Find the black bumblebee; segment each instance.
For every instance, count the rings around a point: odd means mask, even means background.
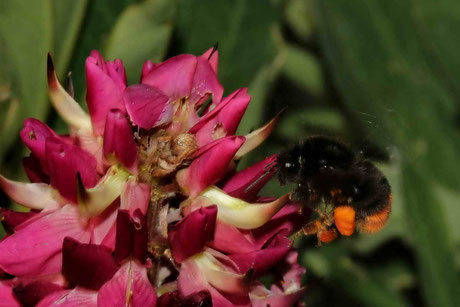
[[[343,235],[351,235],[356,228],[362,232],[375,232],[381,229],[386,223],[389,217],[391,209],[391,189],[387,180],[380,170],[371,162],[341,143],[326,137],[316,136],[309,138],[302,143],[279,155],[277,159],[278,177],[280,184],[293,183],[297,185],[292,194],[292,199],[320,213],[320,218],[308,224],[303,230],[308,234],[316,233],[320,242],[329,242],[337,237],[337,231]],[[318,211],[319,206],[323,201],[326,205],[325,211]],[[326,210],[329,205],[333,209],[330,213]]]

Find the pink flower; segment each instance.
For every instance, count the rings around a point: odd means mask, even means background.
[[[199,119],[195,111],[197,107],[204,102],[208,96],[212,95],[213,104],[217,105],[222,98],[223,88],[219,82],[215,70],[217,66],[213,59],[218,54],[208,52],[201,56],[185,55],[179,55],[159,64],[148,62],[144,65],[141,84],[130,86],[125,92],[125,102],[127,110],[134,124],[145,129],[156,127],[163,124],[173,122],[171,129],[178,131],[185,132]]]
[[[247,89],[238,89],[223,99],[223,88],[217,77],[218,53],[213,47],[200,56],[180,55],[159,63],[145,62],[140,84],[127,85],[122,60],[106,61],[94,50],[86,61],[88,114],[59,83],[50,57],[48,63],[48,81],[50,98],[58,113],[70,127],[70,135],[59,135],[44,123],[34,119],[27,119],[20,134],[22,140],[32,153],[22,161],[31,183],[14,182],[0,175],[0,186],[11,199],[31,209],[29,213],[18,213],[2,208],[2,221],[9,234],[0,241],[0,270],[13,278],[0,280],[0,299],[14,306],[22,304],[41,306],[172,306],[192,304],[211,304],[217,306],[288,306],[299,301],[304,293],[299,276],[305,272],[297,263],[297,256],[288,237],[302,228],[309,218],[309,213],[289,201],[289,194],[276,198],[259,197],[259,191],[276,172],[276,154],[244,170],[236,171],[237,161],[267,138],[276,124],[278,116],[264,126],[245,136],[234,135],[250,101]],[[274,269],[283,272],[279,285],[273,285],[268,289],[261,284],[260,278]]]
[[[176,224],[174,229],[170,231],[168,235],[170,244],[174,259],[177,263],[181,263],[184,260],[203,250],[207,242],[212,241],[214,236],[214,231],[216,220],[217,208],[215,205],[210,207],[203,207],[193,212],[178,223]]]
[[[88,103],[88,107],[91,118],[94,133],[97,135],[103,135],[107,115],[111,109],[120,109],[124,111],[123,92],[126,86],[126,74],[121,60],[109,61],[105,62],[100,53],[96,51],[92,51],[86,62],[87,94],[86,98]]]

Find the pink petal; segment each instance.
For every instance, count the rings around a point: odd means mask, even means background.
[[[108,74],[118,87],[122,90],[126,87],[127,81],[125,68],[124,68],[122,60],[118,59],[113,60],[115,61],[108,61],[106,62],[106,66]]]
[[[212,100],[214,104],[218,104],[221,101],[223,93],[223,87],[220,83],[215,72],[208,61],[208,60],[202,57],[197,57],[196,59],[197,61],[196,68],[194,73],[192,87],[190,92],[189,101],[192,104],[204,101],[209,94],[213,96]]]
[[[214,147],[219,145],[223,140],[222,139],[218,139],[214,141],[207,144],[203,146],[198,148],[194,155],[194,158],[198,158],[199,157],[203,154],[209,151]],[[226,138],[231,138],[235,136],[230,136]]]
[[[246,296],[248,291],[248,285],[249,279],[247,275],[238,273],[237,265],[226,255],[217,251],[207,248],[201,257],[196,257],[195,259],[210,285],[211,285],[218,290],[235,296],[236,297]]]
[[[17,227],[15,233],[0,242],[0,268],[10,274],[19,276],[42,275],[56,273],[61,271],[62,259],[62,243],[65,237],[69,236],[84,242],[88,242],[90,238],[90,234],[80,220],[79,216],[78,207],[71,205],[66,206],[53,212],[46,213],[42,213],[28,220]]]
[[[267,242],[278,234],[282,234],[284,236],[288,236],[294,233],[304,226],[310,218],[311,211],[305,208],[301,208],[299,204],[292,203],[288,203],[278,212],[272,218],[272,219],[262,226],[252,231],[252,234],[257,242],[257,246],[261,247]]]
[[[296,306],[295,304],[300,302],[305,293],[306,289],[305,288],[301,288],[295,291],[287,292],[287,293],[280,291],[274,291],[274,289],[271,291],[267,290],[262,286],[259,287],[265,289],[265,291],[258,289],[258,291],[250,294],[251,299],[251,303],[253,307],[259,307],[276,306],[285,307]]]
[[[129,87],[124,91],[124,101],[128,114],[135,125],[145,129],[149,129],[169,122],[172,120],[173,110],[171,101],[161,90],[146,84],[137,84]]]
[[[253,270],[255,276],[259,276],[281,260],[286,254],[290,249],[290,247],[272,247],[244,254],[235,254],[228,256],[237,264],[240,273],[246,273],[250,270]]]
[[[33,154],[29,154],[31,155],[28,157],[23,158],[22,161],[23,167],[29,179],[32,183],[49,183],[50,179],[48,175],[44,173],[40,164],[40,162],[37,157]]]
[[[211,293],[213,306],[217,307],[246,306],[250,306],[247,302],[236,300],[231,301],[227,298],[221,293],[208,283],[204,274],[192,258],[182,262],[178,279],[178,287],[179,291],[183,296],[187,296],[203,290],[207,290]]]
[[[282,234],[278,234],[270,240],[264,247],[265,248],[291,248],[292,246],[292,242],[289,238]]]
[[[105,73],[107,74],[108,73],[106,63],[103,57],[99,51],[95,50],[91,50],[90,55],[87,59],[88,61],[88,58],[91,58],[94,63]]]
[[[105,159],[103,153],[103,140],[102,136],[95,136],[92,132],[88,132],[83,130],[79,130],[77,136],[76,134],[78,146],[86,152],[87,152],[96,159],[97,165],[97,171],[100,175],[104,175],[106,171],[109,166],[105,164]]]
[[[230,134],[234,134],[245,111],[250,101],[251,97],[248,93],[247,88],[240,88],[222,100],[215,108],[205,115],[202,119],[201,127],[208,121],[216,117],[218,118],[218,121],[223,123],[229,133]],[[200,128],[200,125],[197,125],[197,128]]]
[[[161,64],[150,62],[152,61],[148,60],[143,64],[141,75],[141,80],[142,80],[147,77],[148,74],[156,67]]]
[[[117,263],[121,263],[121,261],[128,257],[131,253],[133,248],[133,244],[134,232],[135,230],[133,221],[132,221],[128,212],[124,210],[118,210],[117,214],[116,225],[116,237],[114,254],[114,258]]]
[[[121,202],[120,209],[130,210],[131,216],[138,208],[144,216],[147,214],[147,210],[150,200],[150,185],[144,183],[140,183],[132,180],[128,180],[124,186],[123,190],[120,197]]]
[[[266,306],[270,304],[274,306],[292,306],[300,301],[305,292],[305,288],[301,287],[301,276],[305,273],[305,269],[297,263],[298,253],[292,249],[284,258],[282,262],[277,267],[277,272],[283,276],[276,284],[272,285],[270,291],[261,285],[254,287],[250,294],[251,302],[254,306]]]
[[[298,264],[298,254],[295,250],[291,250],[287,255],[284,260],[284,262],[280,264],[279,269],[283,276],[283,281],[282,286],[284,291],[295,288],[300,288],[301,284],[301,279],[302,275],[306,272],[305,268]]]
[[[276,154],[269,157],[239,172],[234,175],[223,185],[222,189],[230,195],[247,201],[254,201],[256,198],[259,191],[272,177],[276,172],[275,165],[276,167]]]
[[[59,136],[50,128],[47,125],[36,119],[30,118],[23,121],[24,128],[21,130],[20,135],[22,141],[39,160],[43,170],[44,170],[47,174],[48,170],[45,157],[45,142],[47,138],[52,137],[59,138]]]
[[[63,290],[62,286],[56,284],[51,282],[43,281],[35,281],[23,284],[21,283],[17,285],[13,288],[13,292],[20,302],[21,302],[22,306],[35,306],[41,300],[45,297],[53,293]]]
[[[121,62],[107,65],[97,51],[93,51],[90,56],[86,59],[86,68],[87,90],[86,98],[93,126],[93,132],[97,135],[102,135],[104,130],[106,116],[109,110],[113,108],[124,110],[123,98],[122,93],[124,89],[122,82],[122,76],[124,73],[124,69]]]
[[[147,255],[147,229],[145,215],[144,217],[138,208],[132,215],[135,216],[136,222],[131,216],[129,212],[124,210],[118,210],[116,234],[116,242],[114,254],[115,261],[119,263],[132,254],[136,258],[143,263],[145,263]]]
[[[174,291],[173,291],[165,293],[160,296],[157,301],[157,305],[163,307],[172,307],[181,306],[182,303],[183,305],[183,298],[180,294],[178,290]]]
[[[155,307],[157,299],[155,290],[147,278],[147,269],[135,261],[129,261],[123,265],[113,277],[113,278],[103,285],[98,294],[98,307],[123,307],[127,306],[136,307],[144,307],[148,306]]]
[[[33,211],[27,212],[18,212],[14,211],[4,208],[0,208],[0,215],[1,215],[0,219],[2,223],[3,226],[8,233],[13,233],[15,228],[27,220],[38,214],[38,213]]]
[[[251,236],[244,234],[243,231],[238,230],[236,227],[217,220],[216,223],[214,235],[214,240],[207,244],[214,249],[227,253],[246,253],[254,251],[256,247],[255,243]]]
[[[112,109],[108,112],[105,126],[103,150],[106,157],[110,154],[114,154],[118,161],[133,174],[137,174],[137,149],[133,134],[129,123],[123,112],[118,109]]]
[[[26,183],[11,181],[0,175],[0,188],[14,201],[26,207],[33,209],[38,209],[40,210],[46,208],[57,208],[66,203],[66,201],[60,196],[58,192],[49,185],[44,183]]]
[[[103,239],[100,243],[100,244],[109,248],[112,250],[116,249],[115,248],[116,242],[116,222],[112,223],[110,228]],[[117,215],[116,213],[115,218]]]
[[[157,305],[163,307],[176,307],[180,306],[203,307],[212,307],[212,299],[211,295],[208,291],[204,290],[191,294],[186,297],[181,296],[178,290],[172,292],[168,292],[164,294],[158,298]]]
[[[92,232],[91,243],[96,244],[104,245],[112,250],[115,248],[115,230],[117,214],[120,202],[116,200],[106,209],[100,214],[94,217],[90,221],[90,225]]]
[[[238,150],[244,142],[244,137],[233,136],[221,139],[219,143],[212,147],[192,162],[186,173],[184,183],[186,189],[188,189],[190,196],[195,197],[205,188],[215,183],[222,178],[227,171],[227,167]]]
[[[77,174],[79,174],[85,187],[93,187],[98,182],[98,176],[96,170],[97,163],[94,157],[85,151],[76,146],[66,144],[55,138],[48,138],[46,142],[46,153],[51,181],[51,185],[57,189],[58,189],[61,195],[71,201],[77,204]]]
[[[133,243],[133,249],[132,256],[138,259],[141,263],[145,263],[147,259],[147,249],[148,235],[148,231],[146,223],[147,222],[146,217],[141,214],[140,210],[135,210],[133,220],[135,229]]]
[[[87,290],[82,288],[76,288],[71,290],[66,290],[50,294],[43,299],[36,307],[49,307],[53,306],[68,307],[83,307],[81,306],[90,307],[97,307],[97,292],[91,290]]]
[[[63,258],[62,271],[71,286],[82,286],[90,289],[97,290],[114,275],[118,268],[113,258],[111,249],[101,245],[89,244],[83,244],[69,237],[65,237],[63,244]]]
[[[173,254],[174,260],[179,263],[191,256],[202,251],[206,243],[213,240],[217,213],[217,206],[212,206],[208,207],[203,207],[194,211],[178,223],[173,229],[168,232],[170,246]]]
[[[199,102],[209,94],[213,94],[213,102],[217,104],[221,100],[223,92],[223,87],[219,82],[215,71],[214,71],[207,58],[185,54],[171,58],[164,62],[153,67],[149,64],[146,65],[143,74],[142,83],[150,85],[159,89],[173,100],[185,97],[188,97],[191,104]]]
[[[221,102],[211,111],[201,118],[199,122],[188,131],[191,133],[195,133],[199,146],[203,146],[214,140],[225,136],[234,134],[245,111],[250,101],[250,97],[247,93],[247,89],[239,89]]]
[[[197,64],[197,59],[195,56],[187,54],[183,54],[171,58],[156,66],[142,79],[142,83],[152,86],[158,89],[166,95],[174,100],[184,97],[189,96],[192,89],[195,71]]]
[[[212,68],[217,75],[218,72],[219,53],[216,46],[214,46],[206,51],[201,57],[207,59],[209,62]]]
[[[15,296],[14,296],[12,288],[12,285],[10,284],[6,281],[0,281],[0,296],[1,306],[8,307],[20,307],[22,306]]]

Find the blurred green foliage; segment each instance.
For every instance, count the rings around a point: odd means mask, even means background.
[[[52,52],[61,80],[71,71],[77,97],[84,106],[84,61],[92,49],[99,49],[108,59],[123,58],[130,83],[137,82],[143,60],[157,61],[181,53],[202,53],[218,41],[220,56],[219,76],[227,94],[239,87],[247,86],[253,98],[239,130],[243,134],[267,121],[283,108],[287,109],[274,135],[260,149],[241,161],[241,167],[276,152],[312,134],[323,134],[335,137],[357,148],[364,146],[390,158],[379,164],[392,182],[394,203],[391,221],[384,230],[374,235],[355,235],[318,248],[314,239],[297,240],[302,261],[308,272],[306,282],[310,289],[305,299],[308,305],[399,306],[409,305],[454,306],[460,302],[460,205],[460,166],[459,115],[460,43],[456,32],[460,25],[460,2],[452,0],[411,0],[407,1],[387,0],[277,0],[269,1],[229,0],[0,0],[0,173],[15,179],[23,177],[19,165],[25,150],[17,139],[23,118],[35,117],[45,121],[60,132],[66,132],[46,98],[46,52]],[[268,194],[278,195],[286,189],[273,180],[265,190]],[[8,205],[3,196],[1,205]]]

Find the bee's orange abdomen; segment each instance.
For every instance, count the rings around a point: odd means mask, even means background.
[[[388,203],[381,211],[368,216],[359,224],[359,229],[361,232],[368,233],[374,233],[378,231],[385,225],[389,218],[391,211],[392,201],[392,197],[390,193]]]
[[[343,235],[348,236],[352,235],[354,231],[355,227],[355,217],[356,213],[353,207],[349,206],[340,206],[334,209],[334,219],[335,225],[340,233]]]

